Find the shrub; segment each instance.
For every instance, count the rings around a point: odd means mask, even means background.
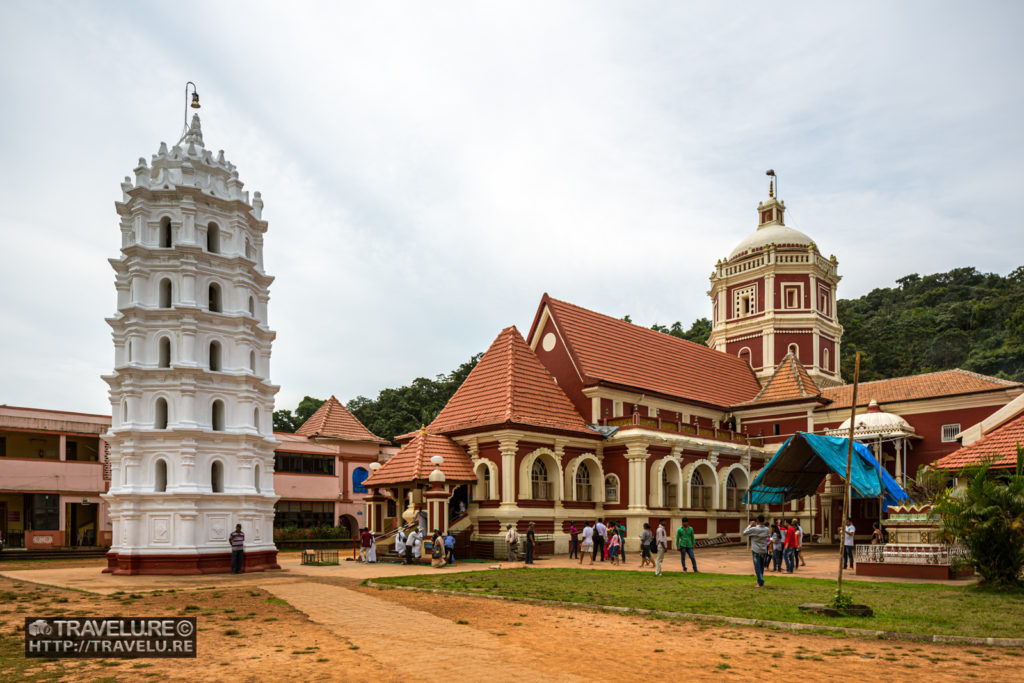
[[[982,578],[981,585],[996,588],[1007,588],[1021,585],[1021,573],[1024,568],[1024,449],[1018,442],[1016,468],[1008,477],[991,469],[991,460],[961,473],[968,479],[966,489],[947,491],[938,497],[935,508],[942,517],[943,532],[947,537],[963,543],[970,551],[972,565]]]

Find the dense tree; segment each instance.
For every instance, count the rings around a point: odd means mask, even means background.
[[[281,432],[293,433],[321,407],[325,403],[325,399],[319,399],[311,397],[307,395],[300,402],[294,412],[285,409],[274,411],[273,416],[273,423],[274,431]]]
[[[707,318],[700,318],[692,323],[689,329],[684,331],[681,322],[677,321],[668,327],[655,323],[650,329],[700,344],[705,344],[711,332],[712,326],[711,321]]]
[[[396,388],[387,388],[380,391],[376,399],[359,396],[347,403],[347,408],[372,432],[393,442],[395,436],[412,431],[430,423],[437,415],[476,365],[483,353],[479,353],[447,375],[438,375],[435,379],[417,378],[409,385]]]

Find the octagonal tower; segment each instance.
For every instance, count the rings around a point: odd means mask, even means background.
[[[775,196],[774,187],[770,186],[769,198],[758,205],[758,226],[756,231],[740,242],[727,259],[719,260],[711,276],[712,330],[707,343],[711,347],[745,359],[763,383],[771,377],[775,368],[788,353],[793,353],[820,388],[842,384],[839,368],[840,342],[843,329],[838,320],[836,309],[836,288],[840,278],[836,256],[824,257],[809,236],[784,224],[785,204]]]
[[[246,571],[278,568],[273,537],[274,496],[272,411],[277,387],[268,381],[273,333],[266,324],[271,278],[263,270],[263,238],[267,228],[259,191],[250,199],[233,164],[205,149],[198,114],[180,141],[169,150],[163,142],[149,165],[140,158],[133,182],[125,177],[122,202],[116,203],[122,238],[121,258],[109,260],[116,274],[117,313],[107,321],[113,329],[114,371],[103,378],[109,385],[113,424],[105,438],[110,445],[111,487],[106,495],[113,527],[107,570],[116,574],[188,574],[228,572],[230,568],[229,533],[240,523],[245,534]]]

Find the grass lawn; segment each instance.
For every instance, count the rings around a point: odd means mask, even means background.
[[[657,578],[651,572],[524,568],[490,571],[379,578],[374,582],[474,593],[681,612],[903,632],[965,636],[1024,638],[1024,591],[988,592],[967,586],[851,581],[844,581],[844,591],[857,603],[871,606],[876,616],[833,618],[799,612],[798,604],[830,601],[835,591],[835,581],[792,577],[775,580],[768,576],[765,590],[755,589],[753,576],[669,573]]]

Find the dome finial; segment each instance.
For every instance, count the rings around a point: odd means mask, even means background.
[[[766,175],[771,177],[770,183],[769,196],[773,198],[775,197],[775,182],[777,179],[776,172],[772,169],[766,170]]]

